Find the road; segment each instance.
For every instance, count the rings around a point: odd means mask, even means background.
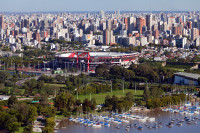
[[[38,80],[41,75],[39,76],[28,78],[23,79],[16,82],[16,85],[21,86],[27,81],[33,79],[34,79]],[[63,76],[67,75],[66,76],[74,75],[72,76],[77,76],[81,74],[81,72],[75,72],[77,73],[73,73],[59,74],[51,74],[49,73],[44,75],[46,75],[50,76],[55,77],[59,75]],[[91,73],[87,73],[83,72],[84,74],[88,75]]]
[[[28,81],[29,80],[34,79],[38,80],[40,76],[36,76],[36,77],[27,78],[20,80],[16,82],[16,85],[21,86],[25,83],[24,82]]]

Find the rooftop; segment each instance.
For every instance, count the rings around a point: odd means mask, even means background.
[[[113,52],[89,52],[89,55],[92,57],[112,57],[127,56],[131,56],[136,54],[138,53],[127,53]],[[76,57],[78,56],[74,53],[59,53],[55,55],[58,57]],[[80,52],[77,54],[81,55],[81,53],[83,57],[84,56],[87,55],[82,53],[86,53],[88,52],[86,52]]]
[[[200,76],[200,74],[187,73],[183,72],[179,72],[175,73],[175,75],[182,76],[184,77],[193,79],[198,80],[198,79]]]

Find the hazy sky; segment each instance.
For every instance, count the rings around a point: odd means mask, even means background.
[[[39,11],[97,11],[102,10],[111,11],[119,9],[119,10],[123,11],[123,10],[127,11],[131,10],[132,11],[139,11],[150,10],[150,8],[154,11],[172,11],[170,10],[177,11],[194,10],[199,11],[200,9],[200,0],[0,0],[0,12],[7,11],[14,11],[21,12],[28,11],[26,12]]]

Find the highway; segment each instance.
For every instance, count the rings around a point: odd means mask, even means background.
[[[81,74],[81,72],[75,72],[76,73],[72,73],[60,74],[55,74],[47,73],[43,73],[43,75],[47,75],[50,76],[55,77],[59,75],[64,76],[71,76],[69,75],[77,76]],[[16,85],[21,86],[27,81],[33,79],[34,79],[38,80],[39,78],[40,77],[41,77],[41,75],[39,76],[33,77],[22,79],[16,82]],[[82,72],[84,74],[88,75],[91,73],[86,72]]]

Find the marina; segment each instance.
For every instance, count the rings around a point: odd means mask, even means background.
[[[80,133],[80,129],[82,133],[99,133],[103,132],[108,133],[134,132],[138,132],[151,133],[151,132],[158,133],[162,132],[163,133],[168,133],[169,131],[172,133],[178,132],[185,133],[200,130],[200,116],[198,112],[199,112],[199,107],[197,106],[190,106],[186,104],[187,105],[179,106],[179,109],[170,108],[166,108],[159,111],[154,112],[156,111],[145,112],[141,113],[142,112],[137,112],[120,114],[116,114],[114,113],[109,116],[105,116],[91,115],[87,118],[80,118],[82,117],[72,118],[72,117],[67,120],[69,124],[64,124],[65,128],[62,128],[57,131],[58,133],[71,132],[76,133]],[[192,110],[190,109],[195,109],[197,113],[179,113],[179,111],[183,110],[183,112],[189,112]]]

